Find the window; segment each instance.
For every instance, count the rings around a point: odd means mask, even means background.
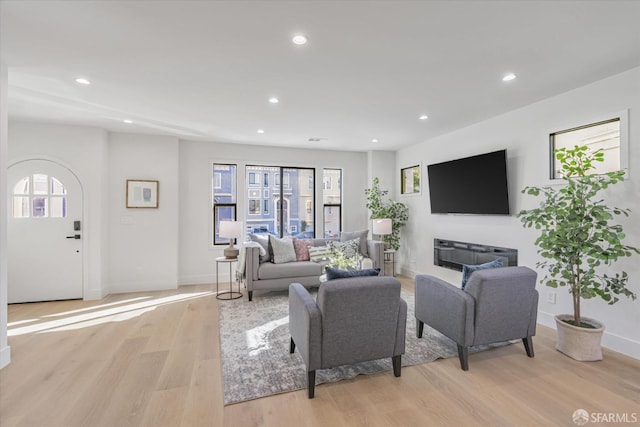
[[[324,234],[325,238],[331,238],[339,236],[341,229],[342,190],[342,169],[323,169],[323,208]]]
[[[268,187],[269,185],[269,173],[266,173],[266,171],[263,175],[263,185],[264,187]]]
[[[213,163],[213,170],[212,194],[213,202],[213,245],[229,244],[229,239],[219,237],[219,224],[221,220],[237,220],[236,206],[237,166],[234,164],[223,164]]]
[[[623,156],[621,150],[621,117],[611,119],[550,134],[550,179],[558,179],[562,177],[562,173],[556,163],[555,150],[562,148],[572,148],[575,146],[587,146],[591,152],[603,149],[605,161],[596,163],[593,173],[601,174],[622,169]]]
[[[258,215],[261,213],[260,210],[260,200],[252,199],[250,200],[249,201],[249,207],[248,207],[250,216],[251,215]]]
[[[331,181],[332,177],[330,176],[324,176],[323,179],[323,189],[326,190],[330,190],[331,188]]]
[[[57,178],[42,174],[34,174],[30,176],[22,178],[14,187],[12,213],[14,218],[65,218],[67,214],[67,207],[66,188]]]
[[[311,168],[282,167],[246,165],[247,186],[251,186],[251,175],[262,176],[268,182],[268,176],[272,175],[274,186],[273,192],[263,187],[262,193],[248,199],[248,206],[245,215],[246,226],[250,230],[265,226],[269,231],[281,237],[287,235],[294,235],[302,231],[309,231],[311,235],[315,235],[314,230],[315,211],[314,206],[314,197],[315,185],[310,183],[315,182],[315,170]],[[251,197],[254,193],[249,193]]]
[[[248,175],[248,181],[250,185],[260,185],[260,176],[259,174],[254,172],[250,172]]]

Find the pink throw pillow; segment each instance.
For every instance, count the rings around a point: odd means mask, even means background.
[[[310,257],[308,247],[308,245],[312,245],[312,240],[301,240],[293,237],[293,242],[294,248],[296,255],[296,261],[309,261]]]

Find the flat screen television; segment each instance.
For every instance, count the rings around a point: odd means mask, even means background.
[[[506,160],[506,149],[488,153],[435,164],[428,165],[428,175],[431,209],[431,213],[440,214],[474,214],[497,215],[510,215],[509,207]]]

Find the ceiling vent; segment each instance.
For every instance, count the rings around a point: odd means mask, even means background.
[[[329,139],[325,137],[310,137],[308,140],[308,142],[316,142],[325,141]]]

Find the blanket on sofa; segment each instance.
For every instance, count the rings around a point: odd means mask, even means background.
[[[236,280],[242,281],[244,278],[246,261],[246,247],[255,247],[259,248],[260,255],[262,256],[266,255],[265,249],[259,244],[255,242],[244,242],[240,248],[239,252],[237,265],[236,270]]]

